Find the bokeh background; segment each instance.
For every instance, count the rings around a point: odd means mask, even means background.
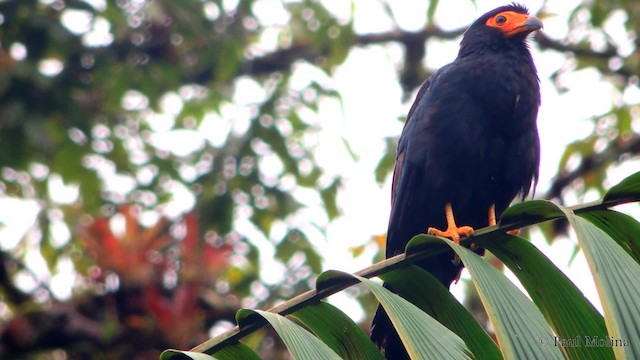
[[[354,272],[383,258],[395,144],[418,86],[432,72],[455,58],[461,33],[477,16],[505,3],[496,1],[284,0],[0,0],[0,357],[50,359],[156,359],[165,348],[187,349],[235,325],[235,310],[244,307],[266,309],[313,287],[315,275],[328,268]],[[598,199],[606,188],[640,168],[640,39],[640,4],[634,1],[594,0],[550,0],[524,2],[546,25],[529,40],[543,86],[539,125],[542,142],[541,175],[535,197],[569,205]],[[528,236],[576,282],[593,302],[598,303],[584,260],[562,222],[529,229]],[[366,328],[376,303],[363,289],[354,288],[329,298]],[[267,328],[245,339],[267,359],[287,356],[278,340]],[[465,276],[451,291],[482,318],[482,310]],[[637,217],[640,213],[637,204],[622,209]]]

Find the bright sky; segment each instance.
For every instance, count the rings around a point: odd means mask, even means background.
[[[344,108],[336,100],[323,100],[319,114],[303,114],[322,129],[317,137],[309,141],[317,144],[316,159],[327,172],[327,178],[338,174],[346,178],[338,198],[343,215],[329,225],[326,238],[310,223],[326,224],[326,218],[319,198],[303,190],[296,191],[296,196],[310,206],[288,221],[303,228],[325,258],[325,269],[337,269],[353,272],[370,265],[376,249],[370,242],[373,236],[385,234],[390,207],[390,180],[381,187],[375,183],[373,175],[376,166],[385,149],[385,137],[398,137],[403,127],[396,117],[405,115],[413,99],[403,104],[396,71],[402,62],[402,50],[397,44],[385,45],[354,49],[331,79],[310,67],[300,66],[293,82],[302,88],[313,78],[336,88],[342,95]],[[542,104],[538,121],[542,147],[540,181],[537,194],[544,193],[557,169],[559,158],[567,144],[592,132],[590,117],[608,111],[612,100],[640,103],[640,91],[629,90],[621,94],[600,78],[597,72],[588,70],[578,71],[562,77],[562,85],[571,91],[560,94],[549,80],[551,74],[566,63],[564,56],[550,52],[541,53],[534,46],[532,50],[542,83]],[[221,134],[244,128],[249,120],[248,104],[263,96],[262,90],[250,79],[241,79],[235,105],[224,108],[221,115],[209,115],[198,132],[169,133],[172,121],[170,108],[176,109],[176,96],[171,95],[166,98],[166,113],[157,115],[152,121],[157,132],[153,140],[157,146],[170,148],[177,153],[188,152],[209,142],[214,144],[224,140]],[[600,305],[582,253],[568,266],[576,239],[558,239],[551,247],[534,231],[533,242],[555,262],[585,293],[590,300]],[[0,221],[8,225],[0,231],[1,247],[10,249],[33,222],[36,204],[4,199],[0,211]],[[505,3],[505,1],[480,1],[477,9],[467,0],[441,1],[436,14],[437,25],[450,30],[466,26],[483,13]],[[360,33],[391,31],[393,25],[378,1],[355,0],[355,29]],[[240,219],[237,225],[241,231],[257,239],[261,250],[261,269],[272,269],[264,274],[264,282],[277,283],[287,276],[282,265],[275,262],[272,244],[262,236],[245,220]],[[579,1],[550,1],[546,9],[544,33],[553,38],[562,39],[567,32],[566,17]],[[407,0],[400,2],[390,2],[397,21],[404,30],[417,30],[424,24],[427,2],[420,0]],[[97,44],[110,42],[107,26],[98,18],[92,32],[80,13],[63,15],[66,26],[78,33],[84,33],[88,42]],[[429,41],[425,66],[436,69],[452,61],[457,53],[458,40],[444,42]],[[274,0],[262,0],[255,5],[261,19],[276,25],[288,21]],[[63,264],[60,273],[52,277],[52,290],[62,298],[71,296],[69,284],[75,280],[72,269]],[[176,184],[175,189],[182,192],[178,199],[187,199],[167,207],[168,214],[176,215],[192,206],[195,199]],[[332,298],[355,319],[365,316],[359,306],[342,293]],[[352,6],[345,0],[323,0],[332,11],[346,19]],[[614,183],[638,169],[638,162],[624,164],[618,171],[609,172],[610,183]],[[610,20],[605,27],[610,34],[620,34],[622,49],[626,46],[621,16]],[[59,63],[43,64],[42,72],[53,76],[61,70]],[[353,259],[350,248],[370,243],[363,256]],[[464,281],[452,288],[452,292],[460,298],[464,292]],[[526,1],[534,14],[540,9],[542,1]],[[265,48],[273,46],[274,37],[264,36]],[[349,144],[358,159],[352,159],[344,143]],[[32,263],[41,265],[43,260],[34,254]],[[182,140],[176,147],[176,135]],[[16,217],[16,208],[24,215]],[[137,99],[133,93],[130,101]]]

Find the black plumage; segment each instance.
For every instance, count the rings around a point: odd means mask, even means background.
[[[464,34],[457,58],[451,63],[438,70],[423,83],[409,112],[398,146],[392,186],[392,207],[388,230],[386,256],[391,257],[403,252],[408,241],[415,235],[426,232],[428,228],[446,229],[448,225],[445,215],[445,206],[450,203],[457,224],[480,228],[488,225],[489,211],[494,205],[497,216],[518,196],[525,197],[538,179],[539,143],[536,121],[540,98],[539,80],[526,40],[527,34],[543,27],[538,19],[529,15],[525,6],[513,4],[495,9],[478,18]],[[372,339],[382,348],[389,359],[400,359],[407,356],[384,311],[379,307],[372,325]],[[463,265],[452,262],[453,252],[427,259],[417,264],[438,278],[447,288],[459,275]]]

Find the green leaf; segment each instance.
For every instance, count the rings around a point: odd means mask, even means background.
[[[370,340],[368,336],[357,324],[341,311],[329,303],[324,302],[320,302],[301,309],[293,313],[292,316],[298,319],[326,344],[344,359],[384,359],[384,357]]]
[[[475,264],[461,256],[472,273],[476,287],[485,289],[479,292],[498,333],[503,355],[507,358],[534,356],[541,353],[537,358],[559,358],[561,354],[558,348],[552,345],[555,338],[549,325],[545,322],[538,309],[509,281],[500,273],[475,254],[466,255],[481,265]],[[408,263],[451,251],[452,246],[456,251],[462,252],[458,246],[454,247],[449,240],[422,235],[414,237],[406,247],[406,253],[390,258],[360,271],[356,274],[368,277],[378,276],[383,273],[408,265]],[[531,218],[543,219],[564,216],[562,210],[552,203],[535,201],[533,205],[520,205],[506,217],[510,223],[499,228],[495,226],[479,230],[473,238],[473,242],[499,241],[501,234],[510,227],[529,225],[535,222]],[[279,313],[286,313],[307,306],[355,284],[359,278],[342,272],[326,271],[318,276],[315,290],[311,290],[277,306],[274,310]],[[238,328],[198,346],[198,350],[208,352],[223,348],[229,342],[237,341],[264,325],[257,322],[250,325]],[[574,206],[575,211],[582,214],[590,211],[599,210],[606,206],[615,206],[616,202],[604,204],[600,201],[592,203]],[[543,269],[533,275],[538,279],[545,279],[547,269]],[[526,249],[520,254],[516,252],[513,256],[525,258],[529,256]],[[563,331],[560,326],[553,324],[560,334]],[[529,259],[523,259],[528,261],[515,266],[527,266]],[[498,302],[490,296],[506,299]],[[468,244],[471,239],[463,239],[461,243]],[[530,290],[534,299],[536,298],[535,290]],[[547,341],[538,347],[540,341]],[[539,291],[550,291],[545,288]],[[565,286],[558,283],[557,287]],[[567,290],[563,288],[559,293]],[[590,327],[594,325],[582,325]]]
[[[558,347],[548,345],[553,344],[554,336],[553,332],[536,306],[510,281],[487,261],[467,248],[458,245],[446,239],[425,235],[417,235],[409,243],[433,243],[440,242],[446,244],[457,253],[471,274],[472,279],[493,326],[504,358],[511,359],[529,359],[533,358],[556,359],[564,359]]]
[[[341,359],[332,349],[306,330],[292,321],[283,316],[278,314],[260,310],[255,310],[241,309],[236,315],[238,323],[241,327],[245,319],[253,314],[258,314],[268,321],[270,325],[274,328],[294,357],[299,360],[334,359]]]
[[[223,360],[259,360],[260,356],[248,346],[240,342],[235,344],[229,345],[218,351],[212,354],[216,359]]]
[[[620,134],[624,134],[628,133],[632,131],[633,118],[631,114],[631,108],[626,106],[620,107],[617,106],[612,109],[612,113],[616,116],[617,121],[616,122],[616,128]]]
[[[357,162],[361,160],[360,159],[357,153],[356,153],[346,137],[341,137],[341,140],[343,144],[345,149],[349,155],[350,161],[351,159],[353,162]]]
[[[411,265],[380,275],[389,288],[437,320],[449,329],[461,337],[477,359],[502,359],[500,351],[494,341],[484,330],[473,317],[433,275],[415,265]]]
[[[369,288],[378,300],[388,315],[397,331],[407,351],[412,359],[469,359],[473,356],[462,339],[411,303],[371,280],[355,275],[352,275]]]
[[[554,330],[559,339],[574,339],[579,338],[584,346],[585,336],[606,338],[607,332],[604,319],[576,286],[543,254],[534,246],[523,238],[503,234],[477,244],[490,251],[504,263],[518,278]],[[613,359],[611,348],[605,347],[565,346],[560,348],[569,359]]]
[[[337,205],[336,196],[337,196],[337,192],[341,184],[341,179],[335,179],[332,184],[325,188],[320,191],[321,198],[325,206],[326,212],[330,220],[334,219],[338,216],[340,211]]]
[[[604,231],[622,247],[627,253],[633,257],[636,262],[640,263],[640,223],[630,216],[613,210],[596,210],[580,214],[580,216],[586,219]]]
[[[640,344],[640,304],[637,300],[640,296],[640,265],[626,252],[604,231],[595,225],[584,219],[575,215],[571,210],[565,209],[564,213],[577,234],[578,241],[584,253],[593,275],[598,292],[604,309],[606,326],[610,337],[615,341],[623,342],[622,346],[613,346],[614,355],[619,359],[626,358],[640,358],[640,347],[633,345]]]
[[[577,155],[581,158],[589,154],[593,153],[594,146],[599,137],[591,135],[584,139],[578,140],[567,145],[558,165],[558,172],[561,173],[566,170],[568,164],[570,159],[575,155]]]
[[[217,81],[224,82],[230,82],[235,77],[240,66],[240,60],[242,57],[242,51],[241,44],[230,38],[214,43],[215,47],[214,48],[216,56],[215,63],[215,77]]]
[[[534,200],[521,203],[518,203],[506,209],[503,213],[498,224],[501,226],[512,224],[517,224],[523,221],[540,222],[551,219],[562,217],[563,215],[562,211],[556,205],[549,201],[543,200]]]
[[[160,360],[167,360],[171,359],[173,360],[182,359],[205,360],[215,360],[216,358],[210,355],[197,352],[185,351],[176,350],[172,349],[164,350],[161,355]]]
[[[396,139],[389,137],[385,139],[385,146],[386,144],[385,152],[383,156],[378,163],[375,169],[375,179],[378,184],[383,184],[385,180],[388,175],[393,169],[395,165],[396,155]]]
[[[427,11],[427,21],[429,24],[433,24],[433,21],[435,13],[436,10],[439,2],[438,0],[430,0],[429,3],[429,5]]]
[[[76,182],[83,180],[83,174],[87,171],[82,165],[82,157],[86,154],[85,149],[69,141],[63,143],[58,151],[56,152],[53,165],[52,170],[60,174],[65,183]]]
[[[609,15],[612,9],[609,3],[604,1],[594,1],[590,9],[590,17],[591,23],[594,27],[598,28],[602,27],[606,19],[609,18]]]
[[[305,233],[297,229],[291,229],[276,246],[275,258],[281,260],[285,263],[289,262],[294,255],[304,254],[305,258],[305,264],[308,265],[315,274],[322,272],[322,260],[309,240]]]
[[[103,204],[103,199],[101,195],[102,187],[100,179],[95,171],[84,168],[80,172],[82,179],[79,184],[79,188],[85,211],[90,212],[98,210]]]
[[[638,172],[626,178],[619,183],[608,190],[604,196],[603,202],[607,202],[619,200],[624,199],[628,199],[634,201],[638,201],[640,198],[640,172]]]

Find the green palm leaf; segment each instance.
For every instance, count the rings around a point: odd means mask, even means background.
[[[531,201],[513,206],[505,211],[499,225],[478,230],[472,240],[490,251],[505,263],[521,281],[531,300],[487,261],[473,252],[444,239],[423,235],[416,236],[407,246],[407,253],[388,259],[352,275],[334,271],[325,272],[318,277],[316,289],[298,296],[268,311],[241,310],[238,314],[239,326],[186,352],[169,350],[162,354],[164,360],[178,355],[194,358],[193,352],[204,352],[221,356],[227,349],[239,346],[237,341],[268,323],[275,328],[296,358],[338,358],[337,352],[347,358],[381,358],[365,335],[342,311],[319,300],[361,282],[375,295],[389,315],[412,358],[489,358],[530,359],[577,358],[581,359],[640,358],[640,322],[640,287],[639,243],[640,225],[634,218],[607,209],[618,204],[640,200],[640,172],[626,179],[608,191],[603,201],[567,208],[563,208],[547,201]],[[576,232],[579,244],[586,256],[604,308],[604,316],[598,313],[572,282],[547,258],[525,239],[504,234],[507,230],[530,225],[566,216]],[[497,336],[499,347],[433,276],[410,265],[415,262],[447,251],[450,246],[460,257],[469,271]],[[367,278],[381,276],[400,297]],[[283,316],[289,313],[302,322],[311,332]],[[572,339],[580,339],[579,347],[567,347]],[[461,244],[468,245],[471,239],[463,239]]]

